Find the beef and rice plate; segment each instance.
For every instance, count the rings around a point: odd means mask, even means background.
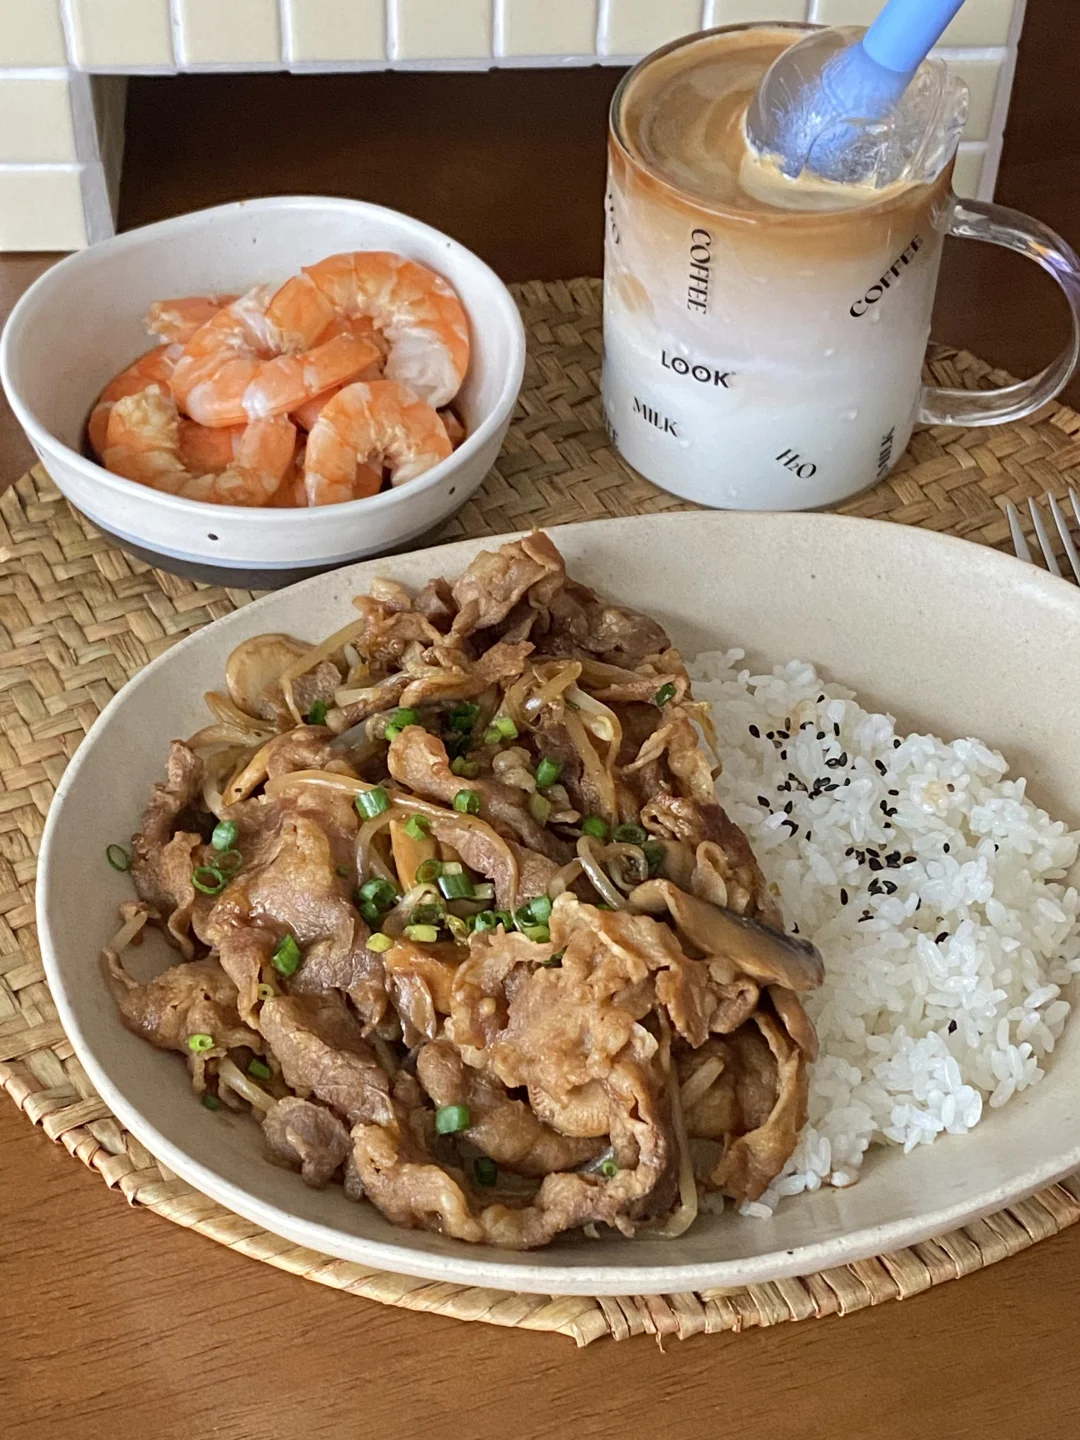
[[[707,712],[692,697],[685,666],[659,624],[572,581],[549,538],[535,534],[479,556],[453,583],[437,578],[414,595],[393,581],[376,581],[348,625],[315,647],[278,633],[245,640],[228,659],[225,692],[206,696],[213,722],[186,741],[175,741],[132,843],[130,870],[139,899],[121,906],[122,926],[103,959],[125,1025],[158,1047],[182,1053],[205,1105],[249,1112],[262,1124],[268,1158],[374,1204],[392,1223],[505,1247],[535,1248],[574,1228],[680,1235],[711,1196],[754,1201],[785,1166],[803,1124],[815,1034],[800,999],[823,980],[818,951],[784,929],[747,840],[716,801]],[[121,955],[147,924],[162,928],[178,962],[146,985],[132,978]]]

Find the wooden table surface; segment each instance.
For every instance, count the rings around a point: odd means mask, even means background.
[[[0,1434],[4,1440],[205,1440],[349,1440],[360,1435],[476,1440],[480,1437],[663,1437],[692,1433],[743,1440],[898,1440],[944,1434],[952,1440],[1074,1440],[1080,1432],[1080,1357],[1072,1340],[1080,1281],[1080,1226],[967,1280],[848,1317],[657,1345],[644,1339],[577,1350],[568,1340],[398,1312],[282,1274],[126,1205],[0,1097]],[[510,279],[599,273],[603,118],[613,72],[592,70],[481,76],[193,77],[132,81],[122,221],[126,226],[223,199],[289,189],[354,194],[409,210],[466,240]],[[1080,243],[1080,96],[1068,34],[1075,0],[1031,0],[999,198],[1043,218]],[[1023,374],[1042,366],[1065,334],[1052,284],[1031,266],[982,247],[950,243],[935,331]],[[16,478],[32,458],[24,438],[0,401],[0,483]],[[0,258],[0,320],[49,258]]]

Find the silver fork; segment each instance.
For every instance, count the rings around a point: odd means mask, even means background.
[[[1063,545],[1074,577],[1080,584],[1080,555],[1069,530],[1069,522],[1056,497],[1048,492],[1046,499],[1050,512]],[[1029,498],[1028,505],[1037,539],[1048,570],[1051,574],[1064,578],[1041,510],[1034,498]],[[1019,559],[1028,563],[1035,563],[1022,529],[1019,514],[1011,501],[1006,501],[1006,508],[1014,551]],[[1080,499],[1070,487],[1069,494],[1073,514],[1080,526]]]

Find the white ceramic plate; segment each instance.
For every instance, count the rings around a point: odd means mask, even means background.
[[[105,845],[128,837],[165,759],[167,743],[204,723],[203,691],[220,683],[227,654],[243,638],[269,629],[320,639],[347,619],[350,599],[383,573],[417,586],[432,575],[456,574],[488,539],[356,565],[262,599],[187,639],[149,666],[107,708],[67,769],[48,819],[41,852],[38,915],[47,976],[65,1028],[98,1091],[120,1120],[166,1165],[235,1212],[298,1243],[364,1264],[435,1279],[532,1292],[588,1294],[655,1293],[759,1282],[833,1266],[913,1243],[992,1211],[1080,1167],[1080,1023],[1068,1027],[1045,1079],[963,1138],[944,1138],[905,1157],[893,1150],[872,1152],[858,1185],[786,1201],[771,1221],[704,1215],[680,1240],[566,1239],[527,1255],[477,1247],[391,1226],[371,1206],[349,1203],[337,1187],[318,1192],[263,1160],[259,1128],[243,1117],[209,1113],[193,1098],[184,1065],[125,1031],[99,974],[97,955],[131,886],[105,864]],[[946,736],[975,733],[999,748],[1030,781],[1032,797],[1075,825],[1080,811],[1080,749],[1074,739],[1080,708],[1080,668],[1073,662],[1080,633],[1080,591],[997,552],[929,532],[827,515],[694,513],[590,523],[553,531],[574,576],[661,619],[685,653],[738,643],[758,662],[804,658],[858,690],[863,700]],[[165,946],[143,961],[156,968],[166,963]]]

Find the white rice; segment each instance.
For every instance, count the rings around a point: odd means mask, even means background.
[[[746,1214],[769,1215],[781,1197],[855,1182],[869,1144],[913,1147],[971,1130],[985,1114],[1037,1082],[1071,1011],[1069,983],[1080,968],[1080,895],[1065,879],[1077,856],[1079,836],[1026,800],[1024,779],[1009,780],[1004,759],[978,740],[897,734],[892,716],[866,712],[841,685],[822,682],[811,665],[794,661],[763,676],[738,667],[744,651],[700,655],[691,667],[696,695],[711,702],[724,768],[717,785],[720,802],[746,833],[789,924],[817,944],[825,961],[826,983],[807,1003],[819,1034],[820,1057],[812,1069],[808,1124],[784,1172]]]

